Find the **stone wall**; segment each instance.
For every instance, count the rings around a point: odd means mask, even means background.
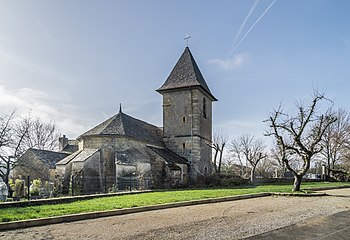
[[[127,137],[113,136],[87,136],[83,138],[85,139],[80,139],[83,148],[88,148],[101,149],[101,166],[100,166],[103,177],[113,177],[116,175],[115,160],[115,151],[124,151],[131,148],[135,148],[139,150],[143,154],[147,157],[146,147],[146,143],[144,142],[133,139]],[[143,161],[148,160],[147,158]],[[142,161],[142,159],[139,160]],[[113,184],[113,182],[110,183]]]
[[[101,159],[99,150],[97,152],[83,161],[72,161],[72,168],[71,175],[75,177],[76,192],[80,191],[82,193],[90,193],[101,192],[103,184],[102,181],[102,177],[100,159]]]
[[[189,176],[188,173],[188,168],[186,164],[174,164],[180,169],[173,169],[167,165],[163,158],[156,154],[152,150],[148,150],[151,161],[151,175],[150,173],[153,188],[165,188],[184,187],[188,185]]]
[[[202,91],[198,89],[187,89],[183,90],[163,92],[163,127],[164,135],[163,140],[167,147],[178,154],[188,159],[192,163],[191,174],[191,178],[195,183],[197,176],[210,174],[212,170],[211,157],[212,159],[212,153],[210,145],[212,140],[212,102],[210,97]]]
[[[53,181],[54,177],[54,174],[52,175],[50,170],[48,166],[41,161],[36,158],[34,157],[36,156],[30,155],[32,156],[27,156],[26,160],[25,158],[26,164],[25,162],[22,168],[22,166],[18,166],[14,168],[12,176],[16,179],[16,178],[20,178],[19,176],[25,177],[26,176],[30,176],[31,179],[40,179],[43,181],[41,182],[48,181]]]
[[[68,194],[69,190],[69,188],[71,177],[72,164],[70,161],[68,164],[64,165],[56,165],[56,173],[58,177],[61,177],[62,185],[62,189],[61,189],[63,194]]]

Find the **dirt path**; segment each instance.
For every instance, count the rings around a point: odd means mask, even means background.
[[[314,197],[293,197],[277,196],[235,201],[178,208],[97,219],[17,230],[0,233],[0,239],[101,239],[105,240],[112,239],[223,239],[239,239],[252,236],[297,223],[330,215],[350,209],[350,188],[344,189],[325,191],[332,196]]]

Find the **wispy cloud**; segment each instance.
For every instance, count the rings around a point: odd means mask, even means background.
[[[244,28],[249,18],[252,14],[254,11],[256,7],[259,2],[259,0],[255,0],[255,1],[250,9],[248,13],[241,24],[240,27],[235,36],[232,45],[232,50],[233,48],[234,49],[237,43],[238,38],[241,36],[242,31]],[[233,50],[229,53],[228,57],[231,57],[233,53]]]
[[[229,56],[233,55],[236,49],[237,49],[247,36],[254,28],[260,21],[265,15],[272,7],[277,1],[278,0],[275,0],[268,5],[268,6],[258,18],[247,31],[240,39],[235,45],[231,51],[229,55]],[[253,9],[252,7],[247,16],[249,17],[251,15],[252,9],[254,10],[256,2],[255,2],[253,6],[254,7]],[[243,23],[245,24],[247,17],[246,18]],[[241,33],[241,29],[240,28],[239,33]],[[242,29],[242,24],[241,27]]]
[[[231,58],[225,59],[214,59],[207,61],[208,64],[216,66],[221,69],[226,71],[230,71],[241,68],[243,64],[247,62],[249,58],[249,54],[247,53],[241,53],[236,55]]]

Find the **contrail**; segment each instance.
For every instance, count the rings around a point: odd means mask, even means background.
[[[278,0],[274,0],[266,9],[254,23],[248,30],[245,34],[236,45],[231,52],[231,53],[230,57],[239,46],[246,37],[255,26],[264,16],[277,1]]]
[[[235,43],[236,45],[238,39],[240,36],[242,31],[245,26],[247,21],[255,9],[260,0],[255,0],[255,1],[250,9],[248,13],[244,19],[241,25],[234,38],[233,42],[231,46],[235,46]],[[233,51],[231,51],[228,56],[229,58],[233,53]]]

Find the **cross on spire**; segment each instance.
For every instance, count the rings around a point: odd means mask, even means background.
[[[184,39],[185,41],[186,39],[186,47],[188,47],[188,43],[189,39],[190,38],[192,37],[188,34],[187,33]]]

